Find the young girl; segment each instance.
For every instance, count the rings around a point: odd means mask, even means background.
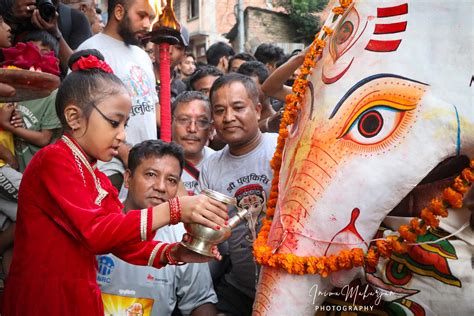
[[[104,174],[96,169],[96,160],[108,161],[118,153],[118,149],[125,138],[125,129],[131,106],[131,99],[121,81],[113,74],[100,53],[96,49],[74,53],[69,62],[72,73],[66,77],[57,94],[56,109],[65,131],[61,139],[37,152],[25,171],[19,193],[19,204],[13,261],[4,294],[4,315],[104,315],[99,289],[96,280],[96,254],[111,253],[133,264],[150,265],[159,268],[167,264],[176,264],[181,261],[194,262],[205,262],[211,259],[183,249],[171,249],[169,245],[152,240],[156,229],[168,224],[195,222],[217,229],[226,224],[227,213],[225,205],[203,196],[175,198],[158,206],[129,212],[124,215],[115,189]],[[220,256],[215,249],[215,255],[218,260]]]

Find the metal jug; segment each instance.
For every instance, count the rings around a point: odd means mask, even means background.
[[[238,210],[237,214],[228,220],[228,226],[222,227],[219,231],[199,224],[185,224],[186,231],[192,237],[187,241],[182,241],[181,244],[191,250],[206,256],[214,257],[212,253],[212,246],[219,244],[228,239],[231,234],[231,229],[237,226],[249,214],[250,210],[238,208],[236,199],[215,191],[209,189],[205,189],[201,193],[209,197],[226,204],[235,206]]]

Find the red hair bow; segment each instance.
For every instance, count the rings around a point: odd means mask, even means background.
[[[83,56],[78,59],[71,67],[72,71],[83,70],[95,69],[99,69],[105,72],[109,73],[113,73],[113,71],[109,65],[104,61],[100,60],[100,59],[93,55],[90,55],[86,57]]]

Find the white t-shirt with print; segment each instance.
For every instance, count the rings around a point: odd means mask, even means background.
[[[132,265],[110,254],[97,257],[98,265],[97,282],[101,289],[105,315],[126,315],[125,311],[135,304],[142,307],[143,315],[160,316],[171,315],[176,305],[183,315],[188,315],[196,308],[206,303],[217,304],[217,297],[213,288],[209,269],[207,263],[192,263],[179,266],[173,265],[168,265],[160,269],[152,267]],[[171,243],[181,240],[184,233],[186,232],[182,223],[171,226],[165,226],[157,230],[154,240]]]
[[[236,198],[239,207],[251,209],[256,221],[256,234],[261,227],[261,220],[265,217],[266,205],[269,194],[273,172],[270,166],[270,161],[273,156],[276,147],[278,134],[270,133],[263,133],[261,143],[249,153],[239,156],[235,156],[230,153],[228,145],[205,160],[202,167],[199,179],[200,189],[208,188]],[[253,236],[248,221],[243,221],[232,230],[232,234],[227,241],[232,265],[232,270],[224,277],[228,282],[251,298],[255,297],[256,273],[257,268],[252,253]],[[229,217],[235,216],[236,212],[236,207],[229,207]]]

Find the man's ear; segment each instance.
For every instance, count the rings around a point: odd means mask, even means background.
[[[88,9],[88,8],[87,4],[83,3],[81,5],[80,3],[79,10],[85,14],[86,14],[86,13]]]
[[[267,68],[270,74],[271,73],[276,69],[276,67],[275,63],[271,63],[270,62],[266,63]]]
[[[124,173],[124,187],[128,189],[129,189],[129,183],[130,185],[131,177],[132,177],[130,169],[126,169]]]
[[[259,101],[256,105],[255,103],[255,108],[257,116],[257,121],[260,121],[262,109],[262,105]]]
[[[219,68],[227,70],[228,66],[228,60],[226,56],[222,56],[219,60],[219,61],[218,65],[221,66],[217,68]]]
[[[117,4],[114,9],[114,16],[117,21],[122,21],[125,16],[126,12],[125,7],[121,4]]]
[[[85,122],[82,109],[77,106],[74,104],[70,104],[65,107],[64,112],[65,122],[66,120],[67,125],[70,129],[74,131],[80,129],[85,123]]]

